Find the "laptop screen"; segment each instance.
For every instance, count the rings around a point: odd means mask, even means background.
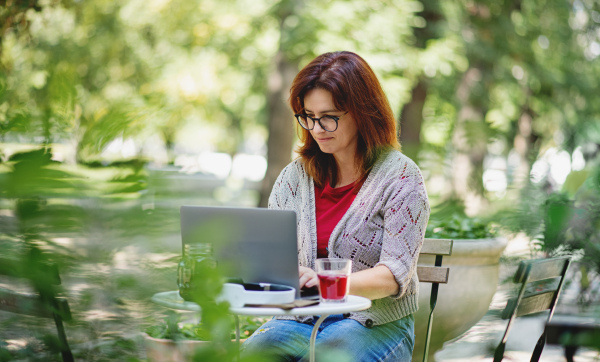
[[[299,287],[296,213],[292,211],[255,208],[215,207],[199,206],[181,206],[181,223],[182,245],[198,243],[209,243],[213,245],[214,254],[219,270],[223,276],[230,278],[238,278],[247,283],[273,283],[287,285],[295,288],[299,297]]]

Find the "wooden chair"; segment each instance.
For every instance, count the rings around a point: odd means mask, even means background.
[[[435,255],[435,262],[434,266],[417,266],[417,272],[420,283],[432,283],[430,298],[430,312],[428,320],[423,359],[426,362],[429,354],[429,343],[432,327],[433,313],[437,302],[439,283],[448,283],[449,271],[449,267],[442,267],[442,262],[443,256],[450,256],[452,251],[453,240],[445,239],[434,239],[426,238],[419,254],[431,255]]]
[[[20,261],[0,257],[0,275],[26,279],[31,282],[36,293],[26,293],[0,288],[0,310],[25,315],[54,319],[57,330],[59,347],[64,361],[73,361],[73,356],[66,338],[63,321],[71,320],[70,308],[66,299],[62,297],[56,297],[56,286],[61,284],[60,278],[56,264]]]
[[[559,257],[553,258],[522,261],[519,265],[514,277],[514,283],[521,284],[517,296],[508,300],[507,304],[502,313],[502,319],[508,319],[507,327],[501,340],[494,353],[494,362],[498,362],[503,359],[507,338],[513,322],[515,318],[521,316],[548,310],[550,311],[546,323],[550,322],[570,263],[570,257]],[[531,361],[538,361],[546,342],[546,331],[544,331],[538,341],[532,354]],[[535,291],[526,293],[527,287],[536,282],[547,281],[551,279],[558,279],[558,284],[554,283],[538,284],[535,285]]]

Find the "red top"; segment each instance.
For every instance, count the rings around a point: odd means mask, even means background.
[[[332,188],[327,182],[324,188],[319,188],[315,185],[315,201],[316,215],[317,237],[317,258],[328,258],[328,244],[331,233],[349,208],[357,195],[353,190],[355,183],[337,188]]]

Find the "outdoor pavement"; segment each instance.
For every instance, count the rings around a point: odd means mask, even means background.
[[[501,282],[490,306],[490,311],[474,326],[462,336],[445,344],[444,348],[435,354],[436,362],[481,361],[493,361],[493,351],[501,339],[506,327],[506,321],[498,317],[499,312],[505,307],[509,287]],[[548,313],[541,313],[536,315],[516,318],[509,334],[507,342],[504,361],[529,361],[537,341],[541,335]],[[529,247],[526,240],[518,238],[510,242],[503,256],[510,257],[529,254]],[[544,349],[540,360],[551,362],[565,361],[563,349],[558,346],[546,345]],[[559,305],[574,305],[577,294],[577,283],[572,283],[570,287],[563,290]],[[600,353],[589,349],[579,349],[575,357],[576,362],[600,361]],[[501,263],[501,281],[507,270],[503,272]],[[555,313],[560,313],[559,308]]]

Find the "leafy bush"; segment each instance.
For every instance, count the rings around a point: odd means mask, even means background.
[[[440,219],[436,218],[436,215],[432,215],[428,224],[426,233],[426,237],[433,238],[444,238],[467,239],[477,239],[493,237],[496,235],[495,230],[491,225],[478,218],[471,218],[455,213],[449,218],[444,218]]]
[[[164,323],[148,327],[145,332],[151,337],[160,339],[183,340],[192,340],[205,341],[210,340],[210,334],[201,324],[191,323],[182,323],[178,322],[178,317],[176,313],[171,313],[165,318]],[[265,318],[247,317],[239,317],[240,334],[240,338],[247,338],[253,334],[266,320]],[[236,339],[235,328],[231,328],[231,340]]]
[[[600,165],[596,164],[590,171],[585,181],[572,197],[563,192],[557,192],[550,194],[546,200],[544,212],[544,231],[541,245],[543,250],[554,254],[565,253],[570,254],[576,251],[583,251],[581,263],[600,272]]]
[[[194,340],[203,341],[210,340],[210,333],[203,328],[202,325],[193,323],[178,323],[176,314],[171,314],[165,319],[165,323],[148,327],[145,332],[151,337],[160,339],[183,340]]]
[[[477,239],[493,237],[497,234],[495,227],[492,223],[477,217],[473,218],[466,215],[464,203],[462,200],[451,198],[440,203],[432,208],[432,212],[430,217],[425,236],[429,238],[444,238],[467,239]]]

